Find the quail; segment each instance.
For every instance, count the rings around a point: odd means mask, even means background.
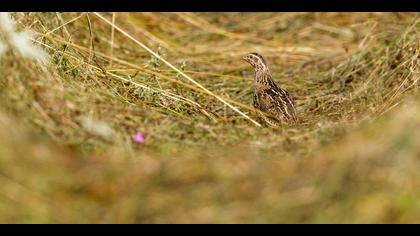
[[[276,127],[286,124],[292,124],[297,122],[297,114],[293,97],[285,90],[277,86],[272,77],[270,71],[264,58],[259,53],[250,53],[243,57],[243,59],[253,66],[255,73],[253,103],[253,107],[263,112],[259,114],[260,118],[269,126]]]

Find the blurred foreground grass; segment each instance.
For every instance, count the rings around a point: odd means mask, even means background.
[[[420,215],[419,169],[420,165],[420,105],[418,91],[419,67],[419,15],[415,13],[203,13],[117,13],[114,21],[128,33],[161,55],[205,87],[232,103],[251,117],[256,118],[249,107],[252,97],[252,70],[239,59],[245,53],[256,51],[266,56],[276,81],[295,95],[301,120],[299,124],[277,130],[257,127],[147,53],[93,14],[67,13],[18,13],[14,15],[21,28],[29,27],[37,33],[36,43],[51,54],[51,62],[45,67],[24,59],[11,50],[1,57],[0,102],[0,222],[55,222],[188,223],[229,223],[334,222],[383,223],[418,222]],[[108,125],[110,135],[95,132],[83,125],[86,118]],[[144,133],[146,140],[143,144],[133,143],[130,136],[138,131]],[[102,14],[109,20],[113,14]]]

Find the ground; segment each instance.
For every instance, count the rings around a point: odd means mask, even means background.
[[[0,222],[183,223],[418,223],[420,216],[420,133],[419,67],[420,51],[420,19],[417,13],[100,13],[14,13],[19,30],[30,29],[35,33],[34,44],[48,52],[49,61],[44,64],[24,58],[11,48],[1,56],[0,73]],[[251,106],[253,89],[253,69],[240,58],[250,52],[257,52],[265,56],[276,82],[292,93],[296,100],[300,123],[275,129],[255,124],[259,121]],[[135,142],[132,137],[137,133],[144,134],[144,142]]]

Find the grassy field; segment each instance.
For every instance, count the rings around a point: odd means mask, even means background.
[[[420,98],[419,90],[420,32],[420,15],[416,13],[114,13],[13,13],[18,32],[29,28],[34,34],[33,43],[50,55],[46,63],[40,63],[23,57],[11,47],[0,56],[0,218],[1,223],[108,223],[416,223],[420,223]],[[259,125],[255,112],[251,107],[254,70],[240,58],[250,52],[257,52],[265,56],[276,82],[296,97],[299,120],[298,124],[275,129]],[[144,142],[135,142],[132,137],[136,133],[144,134]]]

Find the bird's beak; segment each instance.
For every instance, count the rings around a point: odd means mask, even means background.
[[[248,61],[248,60],[247,56],[245,56],[241,58],[243,59],[241,60],[247,61]]]

